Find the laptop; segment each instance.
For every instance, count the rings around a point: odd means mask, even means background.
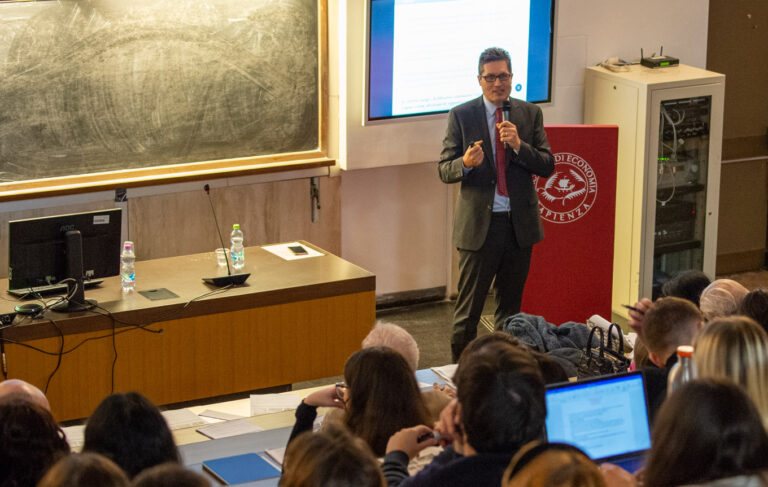
[[[546,393],[547,416],[546,421],[547,441],[572,444],[583,450],[597,463],[610,462],[618,465],[630,472],[635,472],[642,466],[651,444],[645,386],[642,372],[636,371],[623,374],[597,377],[579,381],[548,386]]]

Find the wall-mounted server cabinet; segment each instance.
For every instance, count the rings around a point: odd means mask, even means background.
[[[612,316],[614,320],[627,320],[627,312],[620,304],[632,304],[641,297],[657,297],[662,283],[683,269],[699,269],[714,278],[715,268],[725,75],[685,65],[667,68],[651,69],[636,65],[626,72],[612,72],[600,67],[587,68],[585,76],[585,124],[614,124],[619,126]]]

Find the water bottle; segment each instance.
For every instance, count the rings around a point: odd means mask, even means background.
[[[123,292],[132,291],[135,287],[135,269],[134,265],[135,261],[135,256],[133,242],[129,241],[124,241],[123,250],[121,256],[121,273],[120,271]]]
[[[684,384],[694,379],[694,373],[692,361],[692,354],[694,350],[692,346],[683,345],[677,347],[677,362],[671,369],[668,376],[668,380],[667,395],[678,389]]]
[[[233,224],[233,230],[230,237],[231,242],[230,257],[233,269],[238,270],[243,268],[245,264],[244,248],[243,244],[244,236],[239,224]]]

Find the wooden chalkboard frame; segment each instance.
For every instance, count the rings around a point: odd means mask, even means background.
[[[282,172],[333,166],[336,162],[327,156],[328,138],[328,9],[327,0],[317,0],[318,42],[317,56],[318,100],[318,147],[314,150],[205,161],[192,161],[178,164],[76,175],[0,183],[0,202],[82,193],[130,187],[148,186],[215,178]]]

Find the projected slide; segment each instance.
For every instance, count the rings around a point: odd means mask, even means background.
[[[504,48],[511,54],[513,72],[512,97],[530,101],[546,101],[549,97],[551,45],[551,2],[523,0],[370,0],[369,119],[375,119],[440,112],[479,95],[481,91],[477,81],[477,65],[479,54],[487,47],[496,46]]]

